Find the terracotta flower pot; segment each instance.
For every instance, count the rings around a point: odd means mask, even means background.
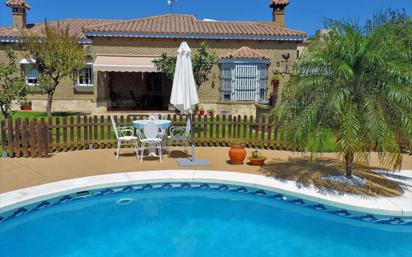
[[[205,115],[205,111],[204,110],[200,110],[199,112],[200,116],[204,116]]]
[[[246,157],[246,153],[245,146],[241,145],[232,145],[229,151],[229,155],[231,164],[239,165],[243,164],[243,162]]]
[[[264,158],[260,159],[250,159],[252,158],[248,159],[251,161],[247,164],[254,166],[263,166],[266,160],[266,158],[262,159]]]
[[[30,106],[23,106],[22,105],[21,110],[32,110],[32,107]]]

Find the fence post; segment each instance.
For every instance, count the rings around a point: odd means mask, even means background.
[[[30,125],[30,156],[32,157],[36,157],[38,156],[37,145],[37,138],[36,134],[37,130],[37,121],[36,119],[32,119],[30,122],[29,127]]]
[[[14,157],[14,149],[13,144],[14,146],[13,137],[13,124],[12,119],[9,118],[7,121],[8,139],[8,147],[9,157]]]
[[[249,129],[249,130],[248,147],[252,147],[253,145],[253,131],[254,127],[252,126],[254,126],[253,119],[254,119],[252,115],[251,117],[250,115],[248,123]]]
[[[15,121],[15,141],[14,139],[15,146],[14,144],[15,150],[15,155],[16,157],[20,157],[21,155],[20,149],[21,141],[21,119],[19,118],[18,117]]]
[[[88,123],[87,116],[83,116],[83,136],[84,134],[83,139],[83,147],[88,147],[89,140],[88,133]]]
[[[44,119],[41,120],[42,126],[42,136],[43,140],[42,149],[42,156],[46,158],[47,158],[50,156],[49,153],[49,132],[48,125],[45,121]]]
[[[223,145],[227,145],[226,142],[226,115],[223,115],[222,118],[222,142],[221,140],[222,144]]]
[[[3,158],[7,157],[6,142],[7,138],[6,140],[6,124],[5,120],[1,120],[1,133],[2,149],[2,156]]]
[[[28,132],[29,127],[28,126],[29,122],[28,118],[27,118],[23,120],[22,125],[22,149],[23,155],[25,158],[29,157],[29,151],[28,151],[30,135],[29,134],[29,130]]]
[[[67,121],[67,117],[63,117],[63,123],[62,121],[63,129],[63,150],[66,151],[68,150],[68,145],[67,142],[68,144],[67,136],[68,138],[67,129],[68,126]]]
[[[106,116],[107,130],[107,144],[108,148],[112,148],[113,147],[112,140],[112,133],[113,133],[112,129],[112,125],[111,121],[112,117],[110,116]]]
[[[74,117],[72,116],[71,115],[69,119],[70,127],[70,150],[74,151]]]
[[[61,148],[60,139],[61,130],[60,129],[60,119],[59,117],[55,117],[55,132],[56,130],[55,135],[55,150],[56,152],[60,152]]]
[[[93,136],[93,122],[92,117],[89,117],[88,120],[89,135],[88,148],[89,149],[94,149]]]
[[[220,117],[219,113],[216,117],[216,143],[217,146],[220,145]]]
[[[232,121],[233,123],[232,119],[232,115],[229,115],[228,120],[228,138],[227,143],[229,143],[229,146],[232,142]]]
[[[105,140],[105,136],[104,132],[105,124],[104,116],[102,114],[100,117],[100,143],[99,148],[104,148],[106,147]]]
[[[38,155],[38,156],[43,157],[43,146],[42,148],[43,142],[43,137],[42,126],[42,122],[40,121],[37,125],[36,129],[37,131],[37,143],[36,148]]]

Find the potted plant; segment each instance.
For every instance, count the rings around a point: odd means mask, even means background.
[[[20,101],[20,106],[21,110],[32,110],[32,105],[31,101],[29,101],[23,100],[25,101]]]
[[[247,158],[250,160],[249,164],[253,166],[260,166],[264,165],[264,162],[268,159],[263,155],[257,150],[256,150],[251,153],[251,154],[252,155]]]
[[[246,157],[246,154],[245,145],[243,144],[239,141],[233,141],[229,150],[230,163],[236,165],[242,165]]]
[[[207,112],[209,116],[214,116],[212,115],[216,112],[215,111],[214,109],[208,109]]]
[[[199,115],[202,116],[206,115],[205,114],[205,111],[203,107],[200,107],[199,111]]]

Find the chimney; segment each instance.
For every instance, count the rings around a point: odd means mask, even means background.
[[[31,9],[30,5],[28,4],[27,4],[26,0],[9,0],[6,2],[6,6],[10,7],[12,11],[12,19],[13,23],[12,25],[14,29],[25,29],[27,26],[26,16],[27,16],[26,12]]]
[[[269,5],[270,8],[272,8],[273,22],[278,26],[282,27],[286,27],[285,18],[285,7],[289,5],[289,1],[287,0],[272,0],[270,4]]]

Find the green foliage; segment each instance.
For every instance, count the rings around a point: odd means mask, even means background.
[[[327,21],[327,28],[331,32],[322,40],[314,40],[297,63],[297,73],[292,76],[289,87],[285,91],[280,107],[275,114],[275,118],[281,125],[280,131],[283,138],[295,148],[306,149],[315,152],[326,144],[332,132],[336,139],[336,149],[345,158],[348,178],[352,176],[352,164],[354,160],[367,162],[371,150],[377,151],[383,164],[393,168],[399,168],[401,164],[400,143],[412,141],[412,27],[411,19],[400,12],[388,11],[388,12],[377,15],[363,27],[358,24],[344,21]]]
[[[157,71],[162,72],[168,77],[168,78],[173,79],[174,74],[175,70],[176,60],[177,59],[176,56],[170,56],[165,53],[162,53],[161,57],[157,59],[153,60],[154,65],[155,64]]]
[[[17,76],[18,72],[18,67],[16,61],[16,55],[12,50],[8,49],[7,51],[8,63],[0,63],[0,107],[3,117],[9,117],[10,113],[11,105],[13,101],[19,101],[23,100],[27,92],[25,82],[23,78]]]
[[[216,59],[216,55],[212,52],[210,52],[208,46],[206,42],[202,42],[200,46],[193,57],[193,70],[196,83],[199,87],[204,82],[208,80],[208,77],[211,72],[212,68],[215,63]]]
[[[251,160],[265,160],[268,158],[266,157],[261,153],[257,150],[253,150],[255,151],[252,151],[251,156],[248,158]]]
[[[216,56],[213,52],[209,51],[209,48],[206,42],[202,42],[200,46],[192,57],[193,71],[196,84],[199,87],[204,82],[208,80],[208,77],[216,61]],[[165,53],[163,53],[159,59],[155,59],[153,62],[155,65],[158,72],[163,72],[169,78],[173,79],[174,73],[175,72],[176,58],[175,56],[170,56]]]
[[[77,71],[81,68],[85,66],[86,57],[86,53],[82,46],[78,44],[78,40],[69,34],[69,26],[62,27],[58,24],[57,26],[50,26],[46,21],[43,34],[40,38],[36,35],[29,34],[24,36],[23,48],[28,51],[28,56],[27,58],[36,60],[36,65],[39,71],[38,84],[38,88],[44,93],[48,95],[47,113],[51,116],[51,109],[52,99],[55,91],[60,82],[65,79],[70,78],[74,80],[77,75]]]

